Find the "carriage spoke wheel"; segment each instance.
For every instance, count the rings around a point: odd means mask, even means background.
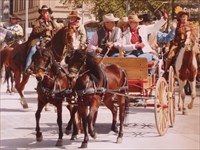
[[[155,104],[154,102],[155,108],[154,107],[155,113],[155,119],[157,130],[160,135],[164,135],[167,131],[168,130],[169,118],[169,110],[168,103],[169,105],[168,94],[168,85],[165,79],[166,78],[160,77],[157,82],[156,87],[156,91]]]
[[[175,116],[176,112],[175,107],[175,83],[174,70],[172,66],[171,66],[169,70],[169,98],[170,100],[169,109],[170,125],[172,127],[174,126],[175,120]]]

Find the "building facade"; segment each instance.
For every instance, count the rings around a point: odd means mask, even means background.
[[[31,25],[34,20],[39,16],[38,9],[41,8],[42,5],[46,5],[52,9],[54,11],[53,12],[52,16],[56,19],[58,18],[63,19],[65,20],[68,16],[70,12],[74,9],[75,9],[75,5],[72,0],[72,2],[63,4],[62,0],[3,0],[1,4],[3,6],[1,11],[2,13],[3,19],[0,21],[4,21],[8,20],[8,15],[11,14],[15,14],[19,16],[22,20],[20,23],[20,24],[25,30],[26,17],[26,6],[28,6],[28,27],[31,28]],[[96,20],[93,14],[91,14],[91,10],[93,6],[92,4],[85,4],[83,3],[81,8],[77,8],[78,11],[81,18],[81,22],[84,24],[90,21]],[[29,30],[27,30],[23,31],[25,32]]]

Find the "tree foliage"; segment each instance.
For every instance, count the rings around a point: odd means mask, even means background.
[[[103,16],[104,15],[108,13],[112,13],[116,16],[119,17],[126,16],[127,14],[127,8],[128,2],[130,2],[129,7],[130,5],[130,9],[128,13],[128,14],[132,14],[136,13],[138,14],[146,12],[151,13],[152,13],[147,6],[147,1],[151,4],[154,9],[158,9],[163,10],[165,7],[169,14],[171,14],[172,6],[171,8],[172,1],[177,2],[193,3],[197,3],[200,1],[198,0],[74,0],[78,7],[79,6],[83,3],[81,2],[87,3],[91,3],[95,4],[94,8],[92,9],[92,13],[94,13],[96,15],[97,19],[101,21]],[[63,1],[73,1],[71,0],[60,0]]]

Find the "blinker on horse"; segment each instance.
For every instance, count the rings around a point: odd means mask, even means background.
[[[110,129],[118,134],[117,143],[122,143],[124,119],[126,115],[127,109],[127,100],[124,95],[127,91],[127,76],[125,71],[119,66],[114,64],[104,65],[99,65],[96,61],[95,57],[92,56],[82,50],[76,50],[71,56],[68,63],[69,76],[75,80],[75,85],[73,89],[77,96],[78,109],[81,115],[82,120],[83,124],[84,134],[84,139],[81,145],[81,148],[86,148],[89,140],[88,131],[92,138],[96,138],[96,133],[94,127],[95,122],[97,114],[101,101],[109,108],[113,116],[112,124]],[[114,104],[113,100],[117,100],[117,104],[119,105],[119,113],[120,127],[118,133],[117,122],[117,108]]]

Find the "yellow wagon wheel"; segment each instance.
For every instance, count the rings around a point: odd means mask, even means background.
[[[168,85],[165,79],[166,78],[160,77],[158,81],[157,80],[156,89],[155,97],[156,95],[154,106],[155,106],[154,111],[155,109],[155,119],[157,130],[160,135],[164,135],[167,131],[169,126],[169,104],[170,99],[168,99],[168,91],[169,93]]]
[[[169,88],[169,96],[168,94],[170,100],[169,109],[170,125],[172,127],[174,126],[175,120],[176,111],[175,108],[176,110],[175,105],[175,81],[174,70],[172,66],[170,66],[169,71],[169,84],[168,82]]]

